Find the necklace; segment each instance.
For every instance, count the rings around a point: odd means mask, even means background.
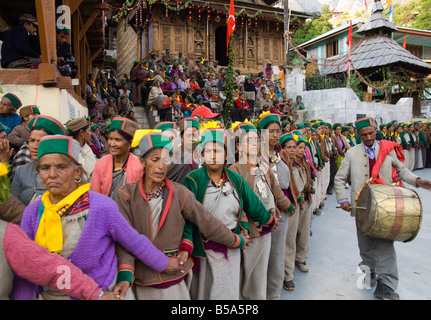
[[[165,182],[162,182],[156,191],[151,193],[144,190],[146,196],[148,200],[154,199],[159,197],[159,196],[163,194],[163,191],[165,186]]]

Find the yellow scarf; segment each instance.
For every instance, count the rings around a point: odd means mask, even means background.
[[[51,252],[61,252],[63,244],[63,237],[61,219],[58,211],[67,206],[69,207],[73,205],[75,201],[90,189],[90,183],[82,185],[68,195],[56,204],[52,204],[49,195],[49,191],[46,191],[42,196],[42,203],[44,207],[44,211],[41,217],[38,228],[36,233],[35,242],[43,247],[47,248]]]

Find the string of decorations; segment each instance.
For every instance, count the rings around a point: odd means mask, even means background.
[[[220,15],[225,15],[227,22],[229,11],[229,7],[225,4],[223,5],[225,10],[218,10],[210,6],[211,2],[205,2],[202,5],[194,4],[192,0],[188,0],[184,2],[174,0],[126,0],[122,7],[110,10],[113,14],[113,21],[118,22],[132,10],[137,10],[138,17],[137,20],[142,20],[142,10],[144,1],[147,3],[148,8],[148,12],[151,16],[152,5],[159,3],[165,5],[166,9],[165,13],[165,17],[168,17],[168,12],[173,11],[179,14],[179,12],[184,10],[189,9],[189,20],[192,21],[192,9],[197,10],[198,14],[198,20],[200,21],[202,17],[202,12],[206,11],[208,21],[211,17],[211,13],[216,14],[215,22],[220,22]],[[275,21],[277,26],[277,31],[279,31],[279,22],[283,23],[285,21],[276,13],[271,13],[273,16],[264,15],[262,10],[257,10],[254,14],[250,13],[244,8],[243,8],[235,13],[236,18],[246,19],[248,20],[247,27],[252,27],[251,20],[254,19],[254,26],[258,27],[258,20],[263,20],[267,21],[267,27],[269,31],[269,21]],[[138,27],[143,27],[138,21],[136,25]]]

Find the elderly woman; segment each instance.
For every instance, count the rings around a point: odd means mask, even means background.
[[[51,252],[57,253],[71,262],[89,276],[104,290],[113,286],[115,280],[117,268],[117,258],[115,252],[116,242],[132,253],[150,268],[158,272],[166,271],[176,274],[181,270],[177,259],[173,257],[168,257],[154,246],[148,238],[138,233],[119,212],[117,204],[106,196],[90,190],[90,184],[78,184],[82,179],[83,169],[79,162],[80,146],[78,142],[70,137],[53,135],[44,137],[40,142],[38,150],[38,161],[37,170],[47,190],[43,195],[41,199],[28,206],[24,212],[21,223],[21,227],[30,239]],[[31,299],[36,291],[36,286],[22,279],[18,279],[15,283],[14,292],[14,299]],[[68,299],[70,298],[50,288],[44,287],[38,290],[43,299]]]
[[[279,211],[289,212],[293,212],[295,204],[288,199],[282,191],[275,175],[273,171],[269,165],[260,159],[259,154],[260,139],[256,127],[249,124],[244,124],[235,128],[236,132],[240,130],[238,139],[239,161],[232,165],[231,169],[239,173],[258,197],[265,207],[273,216],[278,222],[281,216]],[[281,288],[270,287],[271,298],[267,296],[268,285],[269,262],[276,264],[278,263],[278,268],[271,266],[271,270],[279,273],[269,277],[269,278],[276,277],[280,278],[283,272],[281,259],[270,259],[271,249],[271,230],[264,228],[253,220],[249,218],[249,222],[251,233],[251,245],[244,250],[243,254],[242,273],[243,281],[241,291],[241,298],[249,300],[266,300],[267,298],[276,299],[281,295]],[[274,119],[278,119],[277,114],[272,117],[261,118],[259,122],[259,127],[261,130]],[[284,252],[278,252],[278,254],[284,257]],[[282,176],[279,171],[278,175]]]
[[[161,81],[157,79],[154,79],[154,82],[152,87],[149,93],[147,103],[147,108],[155,107],[158,111],[161,107],[163,103],[167,97],[163,92],[161,88]]]
[[[166,176],[170,163],[172,151],[172,140],[162,132],[149,132],[139,140],[140,158],[144,173],[140,180],[126,185],[118,193],[117,200],[120,210],[132,226],[141,234],[145,235],[163,252],[168,256],[177,256],[184,269],[181,275],[170,275],[164,272],[156,272],[135,258],[134,253],[119,247],[117,251],[119,260],[121,278],[116,287],[123,292],[133,284],[133,290],[137,300],[159,299],[190,299],[188,288],[184,279],[193,267],[193,263],[189,256],[193,249],[190,230],[184,229],[188,221],[194,224],[206,238],[227,247],[239,248],[243,246],[245,242],[243,237],[233,233],[205,209],[195,198],[193,194],[183,186],[177,183],[169,181]]]
[[[27,206],[38,198],[42,196],[46,189],[42,184],[38,173],[36,169],[37,161],[38,146],[41,138],[48,135],[66,135],[66,132],[62,124],[53,118],[46,116],[38,115],[29,122],[30,135],[27,143],[32,161],[31,162],[16,169],[11,184],[11,193]]]
[[[73,137],[73,139],[77,141],[81,147],[79,157],[79,161],[83,168],[86,175],[85,178],[89,179],[94,169],[95,165],[97,161],[97,157],[90,146],[92,142],[91,141],[92,134],[91,133],[91,127],[85,117],[79,117],[72,120],[66,124],[68,135]]]
[[[298,197],[297,201],[299,205],[296,209],[295,213],[289,217],[286,242],[285,265],[285,271],[283,287],[290,292],[295,289],[293,272],[296,264],[301,272],[308,272],[308,267],[305,261],[309,251],[310,221],[312,212],[311,199],[313,181],[311,177],[311,169],[306,159],[305,154],[306,142],[302,137],[289,133],[281,136],[279,142],[283,149],[289,156],[291,160],[289,164],[291,172],[291,177],[295,184],[295,188],[298,193]]]
[[[202,149],[204,164],[202,168],[193,171],[184,179],[183,184],[193,192],[198,200],[219,220],[230,229],[237,233],[242,233],[248,236],[249,229],[244,212],[252,219],[262,225],[269,232],[276,224],[276,220],[266,209],[244,180],[238,173],[226,168],[227,158],[227,132],[222,129],[207,129],[202,136]],[[204,237],[197,237],[194,242],[195,248],[193,255],[198,258],[197,263],[199,267],[193,277],[191,293],[195,299],[206,299],[215,300],[219,299],[230,300],[238,300],[240,295],[241,255],[240,251],[232,249],[215,242],[209,241]],[[260,277],[266,277],[266,274],[261,274]]]
[[[109,154],[103,157],[96,163],[91,180],[91,187],[93,191],[101,193],[115,200],[118,191],[124,184],[139,180],[143,173],[143,170],[138,157],[130,151],[135,132],[139,129],[139,125],[135,122],[129,119],[120,117],[115,117],[108,128],[108,146]]]

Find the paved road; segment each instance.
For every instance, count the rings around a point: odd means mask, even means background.
[[[311,230],[312,234],[310,241],[310,252],[306,263],[310,268],[309,273],[302,273],[296,269],[294,274],[295,290],[291,292],[283,291],[281,300],[374,300],[374,288],[368,289],[358,289],[356,283],[360,275],[356,272],[358,264],[361,260],[357,243],[355,220],[348,213],[336,208],[337,204],[335,194],[328,196],[324,210],[324,214],[320,216],[313,215]],[[416,239],[409,243],[395,242],[397,255],[399,274],[399,286],[397,292],[402,300],[431,300],[431,192],[424,189],[416,189],[423,201],[423,219],[420,231]],[[431,180],[431,169],[414,170],[414,173],[427,180]],[[405,187],[412,188],[409,184]]]

